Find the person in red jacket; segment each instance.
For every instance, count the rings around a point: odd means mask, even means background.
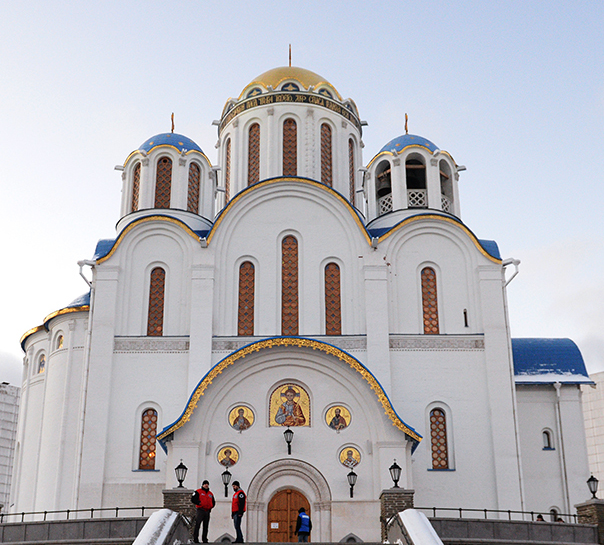
[[[240,487],[239,481],[234,481],[232,485],[234,492],[232,500],[232,516],[236,533],[236,538],[234,543],[244,543],[241,527],[241,521],[246,508],[246,496],[244,492]]]
[[[196,508],[197,513],[193,536],[193,543],[199,543],[199,530],[202,523],[203,523],[202,540],[203,543],[208,543],[208,532],[210,516],[210,513],[216,502],[213,494],[209,489],[209,482],[204,480],[200,489],[196,490],[191,499],[192,503],[196,504],[197,510]]]

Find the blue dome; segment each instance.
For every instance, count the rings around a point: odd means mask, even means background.
[[[168,145],[172,146],[180,152],[194,150],[203,153],[200,147],[193,141],[187,137],[176,133],[162,133],[154,136],[150,138],[138,148],[148,153],[154,148],[159,146]]]
[[[408,134],[404,134],[394,139],[387,143],[380,151],[381,152],[389,151],[395,153],[401,153],[406,148],[410,146],[420,146],[426,148],[432,153],[433,153],[439,149],[437,146],[428,140],[420,136]]]

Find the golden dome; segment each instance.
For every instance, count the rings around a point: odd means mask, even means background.
[[[297,67],[286,66],[272,69],[256,77],[251,83],[247,85],[239,96],[239,100],[247,96],[249,90],[256,86],[260,86],[267,90],[269,86],[274,90],[279,89],[283,82],[294,81],[300,84],[302,90],[307,90],[311,85],[316,90],[320,87],[328,87],[341,102],[342,99],[337,90],[323,77],[311,71]]]

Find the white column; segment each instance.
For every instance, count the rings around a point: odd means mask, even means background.
[[[153,178],[154,168],[150,161],[149,157],[143,157],[141,161],[140,189],[139,198],[139,209],[146,209],[154,207],[154,198],[155,182]]]
[[[438,159],[432,157],[426,165],[426,176],[427,194],[428,208],[440,210],[442,209],[439,167],[438,169]]]

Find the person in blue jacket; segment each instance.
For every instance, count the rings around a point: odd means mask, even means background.
[[[299,512],[297,519],[295,534],[298,535],[298,542],[308,542],[309,537],[312,527],[312,523],[309,516],[305,511],[305,507],[300,507],[298,512]]]

